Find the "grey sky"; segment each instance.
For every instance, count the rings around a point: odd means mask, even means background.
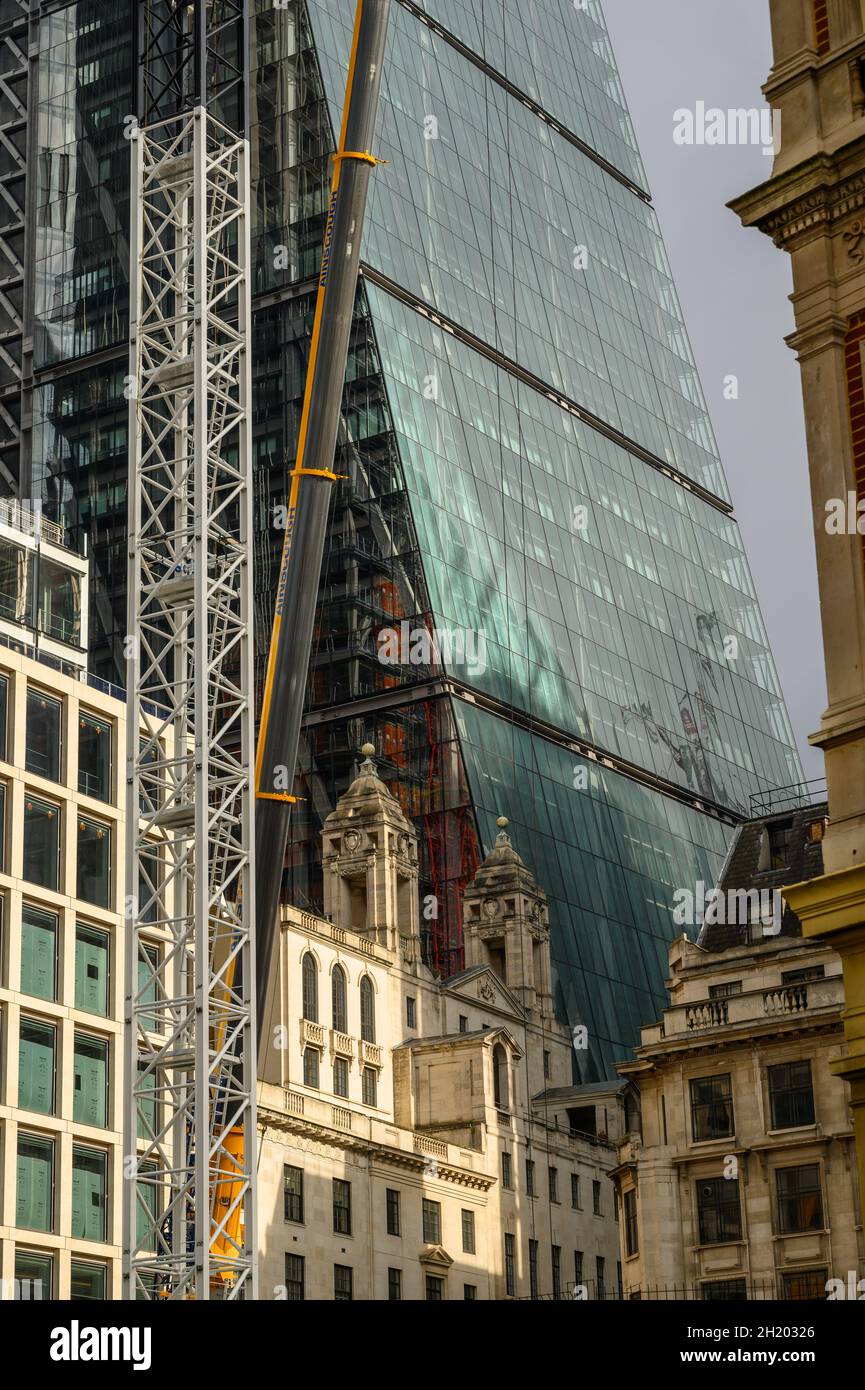
[[[707,107],[733,108],[763,106],[761,88],[771,64],[768,0],[650,0],[603,0],[607,21],[755,581],[807,777],[823,776],[823,757],[806,744],[807,735],[818,727],[826,699],[798,362],[782,339],[793,330],[790,259],[757,230],[746,231],[724,204],[770,176],[772,162],[757,146],[677,146],[673,141],[673,111],[704,101]],[[729,373],[739,378],[739,400],[725,401],[722,382]]]

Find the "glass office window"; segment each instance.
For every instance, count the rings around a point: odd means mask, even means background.
[[[54,1142],[50,1139],[19,1132],[17,1155],[17,1179],[16,1224],[27,1229],[46,1231],[52,1231],[53,1218]]]
[[[7,761],[7,729],[8,707],[8,678],[0,675],[0,761]],[[2,593],[0,593],[0,614],[2,614]]]
[[[156,1081],[156,1075],[154,1071],[148,1071],[148,1062],[143,1059],[138,1061],[139,1088],[137,1098],[137,1137],[143,1139],[151,1139],[157,1134],[157,1099],[151,1099],[142,1092],[155,1091]]]
[[[103,801],[109,801],[111,797],[112,746],[112,727],[110,722],[82,712],[79,719],[78,776],[78,788],[80,792]]]
[[[21,989],[23,993],[49,1000],[56,999],[56,975],[58,918],[55,914],[42,911],[25,902],[22,906],[21,948]]]
[[[105,824],[82,818],[78,820],[78,896],[85,901],[106,908],[110,906],[111,881],[111,827]]]
[[[107,1124],[108,1041],[85,1034],[75,1033],[74,1045],[73,1119],[77,1122],[104,1128]]]
[[[694,1143],[732,1136],[734,1126],[731,1078],[728,1073],[719,1076],[690,1079],[690,1094],[692,1135]]]
[[[0,782],[0,871],[5,871],[6,865],[6,852],[6,782]]]
[[[161,911],[162,861],[158,847],[155,846],[141,849],[139,857],[138,888],[138,922],[152,925],[158,921]]]
[[[72,1192],[72,1223],[71,1234],[74,1239],[106,1240],[107,1203],[107,1156],[104,1152],[73,1145]]]
[[[60,781],[61,767],[62,702],[35,688],[31,687],[27,690],[26,705],[25,767],[27,771],[56,781]]]
[[[58,641],[71,645],[80,645],[81,635],[81,574],[51,560],[43,553],[38,561],[39,597],[41,628],[49,636]]]
[[[56,1030],[52,1025],[22,1016],[20,1020],[19,1043],[19,1092],[18,1103],[21,1108],[49,1115],[54,1113]]]
[[[772,1129],[783,1129],[809,1126],[815,1123],[814,1096],[810,1061],[801,1061],[768,1067],[768,1078]]]
[[[158,1166],[155,1161],[148,1160],[139,1164],[139,1178],[136,1184],[136,1244],[141,1250],[150,1248],[147,1234],[152,1227],[159,1209],[159,1186],[157,1178]]]
[[[54,891],[58,890],[60,854],[60,810],[58,806],[33,797],[26,797],[24,809],[24,834],[23,877],[30,882]]]
[[[143,1005],[156,1003],[161,996],[158,979],[156,972],[160,963],[159,949],[156,945],[139,943],[138,974],[138,1003]],[[153,1031],[159,1028],[159,1018],[157,1014],[143,1017],[144,1026]]]
[[[52,1298],[53,1284],[53,1261],[51,1256],[21,1249],[15,1249],[15,1299],[22,1301],[46,1300]]]
[[[106,1299],[107,1281],[107,1269],[105,1265],[72,1260],[71,1267],[70,1301],[102,1301]]]
[[[79,923],[76,927],[75,985],[75,1008],[104,1017],[107,1013],[108,993],[109,937],[107,933],[94,927]]]

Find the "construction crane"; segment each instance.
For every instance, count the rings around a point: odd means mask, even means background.
[[[124,1297],[142,1299],[245,1298],[257,1295],[255,1256],[256,1049],[275,935],[306,677],[324,543],[359,260],[390,0],[358,0],[339,143],[334,161],[299,438],[290,492],[253,784],[252,764],[252,572],[250,435],[249,156],[243,59],[249,47],[245,0],[141,0],[142,125],[133,131],[127,787],[127,880],[132,908],[126,951],[125,1153],[134,1156],[124,1200]]]

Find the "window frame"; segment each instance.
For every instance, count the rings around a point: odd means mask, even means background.
[[[715,1176],[696,1180],[697,1222],[699,1242],[700,1246],[739,1243],[742,1238],[741,1200],[738,1177],[729,1179]],[[736,1215],[735,1230],[724,1230],[725,1213],[735,1208]],[[716,1196],[711,1199],[702,1189],[711,1186]],[[717,1234],[710,1234],[710,1225],[715,1222]]]
[[[775,1169],[775,1186],[777,1230],[779,1235],[790,1236],[808,1234],[825,1229],[825,1211],[821,1167],[819,1162],[783,1166]],[[788,1224],[788,1214],[791,1208],[803,1213],[805,1205],[816,1196],[815,1216],[819,1220],[806,1223],[802,1216],[802,1224],[794,1225]],[[815,1181],[813,1187],[801,1187],[800,1182],[801,1174],[814,1173]],[[796,1191],[782,1192],[783,1180],[789,1180],[796,1176]]]
[[[283,1163],[283,1205],[284,1221],[293,1224],[304,1224],[304,1169],[296,1165]],[[289,1188],[289,1174],[297,1174],[297,1191]]]
[[[351,1182],[344,1179],[332,1178],[332,1198],[333,1234],[352,1236]]]
[[[816,1122],[816,1105],[811,1058],[775,1064],[766,1067],[771,1127],[772,1131],[781,1131],[812,1127]],[[797,1068],[807,1070],[807,1085],[796,1084],[790,1079],[786,1086],[779,1085],[779,1073],[791,1073]],[[779,1123],[780,1117],[776,1108],[779,1101],[790,1106],[789,1123]],[[797,1113],[801,1108],[809,1118],[799,1118]],[[802,1107],[801,1097],[806,1097],[807,1103]]]
[[[422,1233],[424,1244],[441,1245],[442,1239],[441,1203],[430,1198],[422,1197]]]
[[[735,1116],[732,1089],[732,1074],[728,1072],[715,1075],[689,1078],[689,1101],[692,1143],[707,1143],[734,1136],[735,1129]],[[706,1099],[698,1099],[697,1087],[711,1088],[719,1084],[722,1088],[726,1083],[726,1094],[712,1095]],[[725,1115],[727,1129],[718,1128],[718,1115]]]
[[[401,1194],[399,1189],[386,1188],[386,1230],[388,1235],[399,1237],[401,1233]]]

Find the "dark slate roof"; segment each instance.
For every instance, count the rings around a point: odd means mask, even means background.
[[[743,824],[739,829],[718,885],[721,890],[781,890],[788,885],[809,880],[823,874],[822,830],[816,839],[812,839],[811,826],[823,825],[828,812],[826,802],[763,817]],[[703,925],[697,943],[708,951],[719,952],[763,938],[759,935],[752,937],[748,924],[713,923]],[[764,839],[773,827],[789,827],[787,862],[782,869],[760,869]],[[783,937],[801,936],[801,924],[795,913],[785,903],[779,935]]]
[[[533,1102],[546,1101],[565,1101],[570,1099],[577,1100],[597,1094],[619,1093],[627,1089],[629,1083],[625,1081],[617,1081],[613,1081],[577,1084],[572,1086],[550,1088],[533,1096]]]

